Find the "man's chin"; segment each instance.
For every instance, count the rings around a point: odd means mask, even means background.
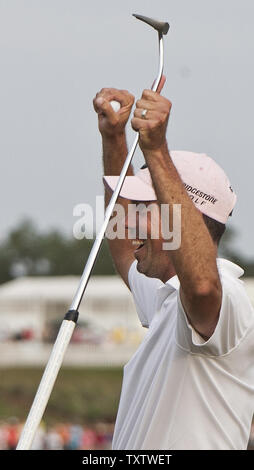
[[[150,273],[149,275],[149,270],[147,266],[145,266],[145,262],[143,261],[138,261],[137,259],[138,263],[137,261],[137,265],[136,267],[138,272],[141,274],[145,275],[147,277],[155,277]]]
[[[137,257],[136,260],[137,258],[137,265],[136,267],[138,272],[142,274],[145,274],[146,275],[145,269],[144,262],[143,263],[140,259],[139,261]]]
[[[135,251],[134,254],[135,257],[137,261],[137,268],[138,272],[145,275],[149,277],[149,259],[147,255],[146,246],[144,246],[140,249]]]

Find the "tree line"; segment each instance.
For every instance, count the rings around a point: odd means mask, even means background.
[[[20,276],[46,276],[81,275],[93,244],[93,240],[78,240],[71,236],[69,237],[57,230],[50,230],[46,232],[40,231],[33,221],[27,219],[19,223],[0,244],[0,284]],[[111,258],[107,244],[104,239],[101,247],[100,252],[93,270],[93,275],[110,275],[115,274],[115,270]]]
[[[41,231],[32,220],[26,219],[21,222],[9,232],[7,236],[0,244],[0,284],[20,276],[42,276],[81,275],[93,244],[93,240],[78,240],[71,236],[69,237],[58,230],[49,230],[46,232]],[[232,229],[228,229],[223,238],[219,254],[236,263],[245,269],[245,276],[254,276],[254,259],[248,260],[236,253],[232,247],[232,243],[236,234]],[[92,273],[94,275],[111,275],[116,273],[108,247],[107,242],[104,240]]]

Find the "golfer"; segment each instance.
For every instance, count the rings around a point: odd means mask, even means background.
[[[137,230],[135,241],[129,235],[137,226],[144,224],[142,212],[136,212],[136,217],[126,217],[126,237],[109,240],[111,253],[118,272],[132,292],[141,324],[149,329],[143,341],[130,361],[125,365],[121,395],[113,439],[113,449],[238,450],[246,449],[249,437],[254,405],[254,311],[246,294],[244,285],[240,278],[244,272],[241,268],[227,260],[218,258],[217,249],[227,221],[235,205],[236,196],[225,173],[215,161],[206,155],[183,151],[169,151],[166,139],[166,131],[172,103],[160,94],[165,81],[163,76],[157,93],[146,89],[137,103],[131,123],[134,130],[139,132],[139,145],[145,158],[145,166],[134,175],[131,167],[122,188],[118,202],[127,210],[129,204],[155,204],[161,217],[161,207],[181,207],[180,227],[181,241],[177,249],[165,249],[165,239],[160,232],[158,237],[152,236],[153,220],[147,211],[147,238],[140,237]],[[127,91],[107,88],[101,90],[94,99],[94,107],[98,115],[99,128],[102,138],[104,168],[105,198],[107,204],[115,186],[127,154],[125,129],[135,98]],[[120,110],[116,113],[109,103],[113,99],[121,104]]]

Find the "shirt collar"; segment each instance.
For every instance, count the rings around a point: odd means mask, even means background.
[[[244,273],[244,271],[241,267],[230,261],[226,259],[222,258],[217,258],[217,265],[219,273],[226,272],[233,277],[237,278],[241,277]],[[179,289],[180,285],[179,279],[177,275],[175,275],[167,281],[160,286],[159,289],[164,289],[165,287],[168,291],[170,290],[174,291]]]
[[[171,287],[175,290],[179,289],[180,285],[179,279],[177,275],[175,275],[166,282],[166,285]]]
[[[244,271],[241,267],[234,263],[226,259],[222,258],[217,258],[217,265],[219,273],[220,273],[223,271],[228,273],[229,274],[233,277],[237,278],[241,277],[244,273]]]
[[[161,284],[158,289],[158,292],[160,292],[162,296],[167,295],[172,292],[179,289],[180,285],[180,283],[177,275],[175,275],[167,281],[165,282],[167,283],[161,283]]]

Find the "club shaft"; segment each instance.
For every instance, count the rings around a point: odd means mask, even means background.
[[[32,406],[23,429],[18,443],[17,450],[28,450],[31,446],[36,432],[41,420],[49,399],[56,379],[64,358],[65,352],[71,339],[72,334],[75,327],[75,321],[68,320],[64,319],[62,323],[56,340],[33,402]],[[85,266],[78,288],[74,297],[69,311],[78,311],[82,299],[101,245],[112,213],[116,202],[118,198],[128,170],[139,141],[139,135],[137,134],[134,142],[127,156],[120,174],[117,185],[113,193],[106,210],[103,223],[94,243]],[[156,92],[163,72],[163,41],[162,34],[158,32],[159,38],[159,68],[157,77],[153,85],[152,90]]]
[[[152,87],[152,91],[157,91],[161,78],[163,73],[164,61],[164,52],[163,35],[160,33],[158,33],[159,41],[159,63],[157,76],[155,81]]]

